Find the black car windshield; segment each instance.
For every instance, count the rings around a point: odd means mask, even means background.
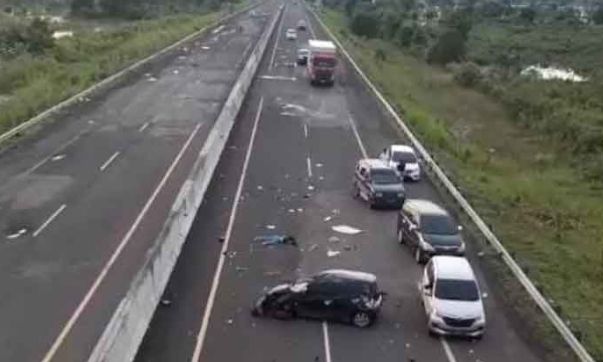
[[[389,169],[371,169],[371,175],[372,179],[375,184],[397,184],[401,183],[401,181],[397,174],[393,170]]]
[[[471,280],[438,279],[436,284],[435,293],[436,298],[445,300],[468,301],[475,301],[479,300],[479,294],[476,283]]]
[[[443,215],[422,215],[420,220],[421,224],[421,231],[426,234],[447,235],[454,235],[458,233],[458,228],[453,222],[449,216]]]
[[[416,158],[414,154],[409,152],[393,152],[392,156],[392,160],[396,162],[415,163],[417,162]]]

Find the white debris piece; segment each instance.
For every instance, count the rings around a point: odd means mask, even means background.
[[[59,154],[61,155],[57,155],[51,158],[51,161],[58,161],[64,159],[66,156],[63,154]]]
[[[277,227],[274,225],[266,225],[266,229],[273,230]]]
[[[341,233],[350,235],[354,235],[359,233],[363,231],[361,230],[348,225],[337,225],[332,227],[333,231]]]
[[[339,255],[340,253],[340,251],[328,250],[327,252],[327,256],[330,257],[334,257]]]
[[[310,185],[306,188],[310,191],[311,191],[315,189],[314,186]]]
[[[208,46],[202,46],[201,49],[204,50],[208,50],[211,48]]]
[[[150,77],[149,76],[148,81],[152,82],[156,82],[157,80],[158,79],[154,77]]]
[[[64,38],[73,37],[74,34],[73,31],[56,31],[52,34],[52,38],[55,39],[60,39]]]
[[[539,79],[546,80],[561,80],[575,82],[584,82],[588,80],[588,79],[579,75],[573,70],[569,68],[566,69],[553,67],[543,67],[539,65],[532,65],[525,68],[520,72],[520,75],[525,76],[534,76]]]
[[[27,229],[23,228],[21,229],[15,233],[7,236],[7,239],[15,239],[21,236],[27,232]]]
[[[333,217],[332,216],[328,216],[322,219],[324,220],[322,221],[326,222],[330,221]]]

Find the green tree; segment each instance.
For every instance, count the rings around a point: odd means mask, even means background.
[[[464,39],[467,39],[468,35],[471,30],[473,26],[472,14],[468,11],[456,11],[451,13],[450,13],[446,21],[449,27],[456,30],[461,34]]]
[[[397,37],[398,38],[398,42],[401,46],[406,47],[410,46],[413,40],[415,29],[414,27],[407,25],[400,27]]]
[[[71,12],[75,14],[85,14],[90,13],[94,11],[95,1],[96,0],[72,0],[71,5]]]
[[[527,23],[531,24],[534,22],[536,15],[536,11],[532,8],[525,8],[521,10],[520,14],[520,18],[527,22]]]
[[[442,34],[435,43],[429,50],[427,56],[427,60],[429,63],[443,65],[452,62],[456,62],[460,61],[464,58],[466,50],[465,43],[465,39],[461,33],[457,29],[452,29]]]
[[[358,35],[365,36],[371,38],[376,36],[378,32],[379,28],[379,21],[377,15],[373,12],[365,12],[357,12],[352,18],[350,26],[352,32]]]
[[[603,6],[601,7],[600,7],[593,13],[592,18],[593,22],[598,25],[603,24]]]

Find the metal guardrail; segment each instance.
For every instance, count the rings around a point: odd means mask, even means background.
[[[566,342],[582,362],[596,362],[593,358],[532,282],[491,230],[433,159],[425,148],[385,98],[362,71],[341,43],[313,10],[309,10],[329,36],[333,39],[347,59],[366,84],[386,109],[394,118],[406,136],[411,142],[425,163],[444,187],[469,217],[490,244],[499,254],[507,266],[526,290],[533,300],[544,313],[549,320],[556,328]]]
[[[115,73],[84,90],[57,104],[45,110],[26,121],[5,132],[0,135],[0,145],[45,120],[52,115],[68,107],[78,103],[83,99],[90,97],[96,92],[108,87],[125,76],[138,69],[160,56],[172,51],[182,45],[203,34],[208,30],[225,21],[258,6],[262,1],[252,4],[240,10],[222,17],[214,21],[207,26],[186,36],[183,38],[143,59],[138,61]]]

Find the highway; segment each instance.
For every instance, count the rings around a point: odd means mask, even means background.
[[[81,102],[2,150],[0,158],[0,262],[2,293],[0,297],[0,361],[84,361],[140,267],[148,250],[158,233],[173,202],[247,57],[255,44],[274,9],[264,4],[254,12],[241,15],[170,54],[163,56],[103,94]]]
[[[240,113],[205,200],[200,209],[164,296],[137,357],[137,361],[341,361],[349,362],[386,361],[473,362],[542,361],[542,350],[525,341],[521,322],[512,318],[490,285],[470,244],[468,253],[477,273],[484,297],[488,324],[486,334],[481,341],[429,337],[416,285],[422,272],[406,248],[395,241],[395,211],[372,210],[351,196],[353,168],[358,158],[377,155],[388,144],[404,142],[377,102],[347,63],[340,64],[339,78],[334,87],[310,87],[303,67],[294,67],[296,49],[310,38],[327,38],[300,2],[289,1],[243,108]],[[376,274],[381,288],[388,293],[380,318],[374,327],[364,330],[345,325],[305,320],[283,321],[252,317],[248,310],[263,288],[330,268],[356,269]],[[294,235],[300,245],[266,248],[253,243],[254,237],[274,233]],[[406,185],[409,197],[429,199],[444,204],[435,187],[426,179]],[[313,25],[295,41],[284,39],[285,29],[294,27],[301,18]],[[339,234],[331,229],[334,225],[350,225],[363,231],[356,235]],[[339,251],[339,255],[329,256],[328,251]]]

